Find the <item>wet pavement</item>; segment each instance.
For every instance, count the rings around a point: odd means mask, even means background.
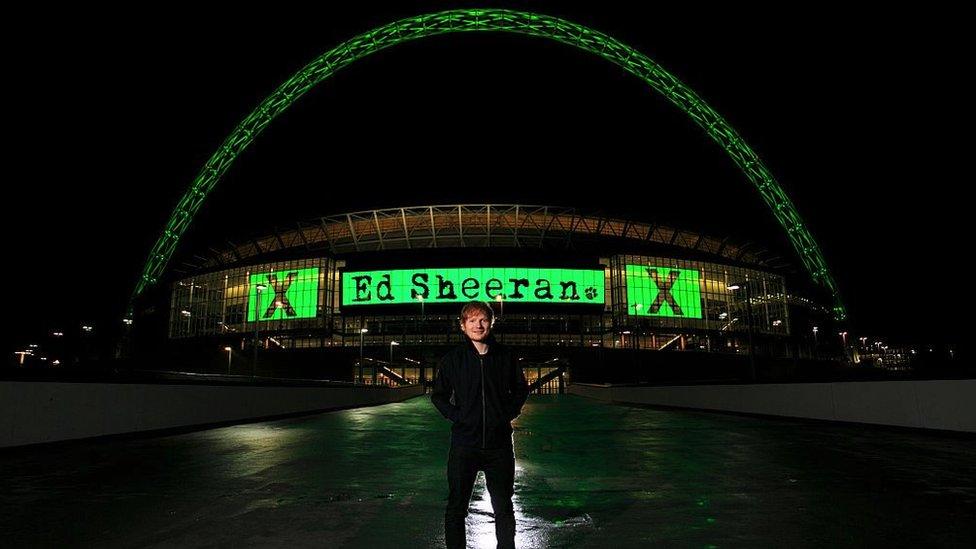
[[[516,424],[516,512],[519,547],[734,547],[905,546],[976,547],[976,436],[618,406],[565,395],[532,397]],[[424,397],[401,403],[161,437],[82,442],[0,451],[0,546],[193,547],[443,547],[442,521],[447,492],[445,472],[449,427]],[[483,480],[478,478],[468,521],[469,547],[494,547],[493,524]]]

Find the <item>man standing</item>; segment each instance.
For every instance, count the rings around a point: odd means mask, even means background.
[[[493,323],[493,311],[486,303],[470,302],[461,309],[460,328],[469,340],[444,356],[440,363],[431,396],[431,401],[444,417],[453,422],[448,467],[449,498],[445,514],[445,538],[448,549],[465,548],[465,520],[477,472],[483,470],[495,518],[496,538],[498,548],[514,548],[515,520],[512,499],[514,491],[514,456],[511,421],[519,415],[528,395],[528,386],[521,368],[514,362],[508,349],[494,341],[490,334]]]

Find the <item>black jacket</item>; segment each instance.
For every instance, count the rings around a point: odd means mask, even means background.
[[[488,341],[488,353],[480,356],[470,340],[451,351],[441,359],[431,395],[431,401],[444,417],[452,421],[452,445],[485,448],[500,448],[512,444],[512,434],[511,421],[519,415],[528,395],[528,387],[524,374],[507,348],[493,340]]]

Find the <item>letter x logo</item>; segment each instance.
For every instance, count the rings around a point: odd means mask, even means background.
[[[272,317],[275,311],[279,308],[284,309],[285,315],[289,317],[297,316],[297,313],[285,295],[299,273],[295,272],[289,272],[286,277],[284,283],[279,283],[277,275],[273,274],[268,275],[269,282],[275,293],[274,299],[272,300],[263,316],[266,319]]]
[[[648,275],[654,280],[659,292],[654,302],[649,309],[649,314],[657,314],[664,303],[667,302],[676,316],[683,316],[683,312],[671,292],[676,281],[680,275],[680,271],[669,271],[667,281],[662,281],[659,276],[656,269],[647,268]]]

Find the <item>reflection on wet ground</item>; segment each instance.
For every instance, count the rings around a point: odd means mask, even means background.
[[[641,547],[656,544],[679,547],[834,546],[976,546],[976,438],[948,434],[616,406],[567,395],[532,397],[516,424],[516,509],[519,547]],[[227,546],[427,547],[443,545],[442,523],[446,492],[447,426],[425,397],[395,404],[162,437],[81,442],[0,452],[0,521],[6,546],[212,547]],[[493,520],[486,490],[479,477],[468,518],[469,547],[494,547]]]

